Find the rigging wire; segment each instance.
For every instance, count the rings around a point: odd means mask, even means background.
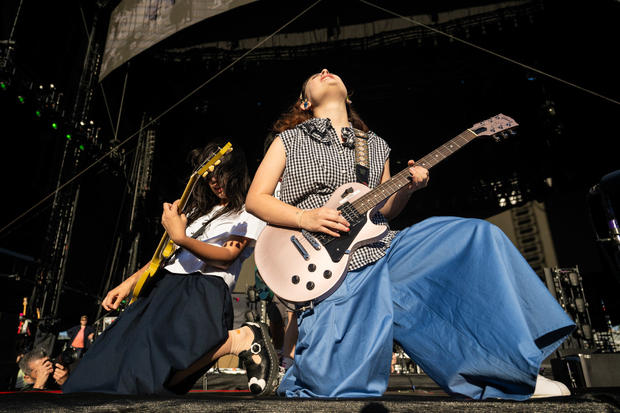
[[[611,98],[571,82],[550,74],[534,67],[510,58],[493,51],[460,38],[433,27],[417,21],[412,18],[405,16],[375,4],[367,0],[359,0],[360,2],[402,19],[440,35],[444,36],[452,40],[456,41],[483,52],[494,56],[498,58],[549,78],[582,91],[600,98],[612,103],[620,105],[620,101]]]
[[[316,0],[315,2],[284,24],[271,34],[259,42],[253,47],[234,60],[176,102],[146,123],[139,129],[111,149],[75,175],[59,186],[53,191],[0,229],[1,234],[25,216],[59,192],[78,178],[97,165],[113,153],[130,141],[142,131],[157,121],[177,107],[236,64],[272,38],[321,2],[323,0]]]

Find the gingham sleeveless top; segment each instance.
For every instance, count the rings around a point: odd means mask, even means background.
[[[343,143],[339,138],[329,119],[313,118],[293,128],[282,132],[279,136],[285,146],[286,162],[280,190],[280,199],[284,202],[302,209],[314,209],[324,205],[339,186],[356,181],[355,167],[354,132],[352,128],[342,128]],[[368,184],[371,189],[379,185],[385,163],[389,156],[390,148],[385,141],[372,132],[368,132],[368,146],[370,167]],[[381,240],[359,248],[353,253],[348,269],[352,271],[372,263],[383,257],[397,231],[389,230]],[[386,218],[378,212],[370,219],[373,223],[389,226]]]

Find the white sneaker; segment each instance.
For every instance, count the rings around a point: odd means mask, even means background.
[[[536,385],[534,393],[530,398],[544,398],[548,397],[569,396],[571,395],[571,393],[567,386],[562,383],[558,381],[551,380],[539,374],[537,377]]]

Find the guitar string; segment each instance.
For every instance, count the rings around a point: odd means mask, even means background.
[[[616,104],[620,105],[620,101],[611,98],[571,82],[550,74],[534,67],[523,63],[498,53],[455,36],[433,27],[417,21],[414,19],[400,14],[393,11],[377,5],[367,0],[359,0],[360,2],[400,18],[438,34],[476,49],[485,53],[489,54],[506,61],[554,80],[610,102]]]
[[[272,33],[259,42],[253,47],[234,60],[208,79],[187,94],[182,98],[146,123],[139,129],[99,158],[62,184],[49,194],[0,229],[0,234],[2,234],[9,228],[39,206],[54,196],[59,192],[85,173],[100,163],[109,156],[114,153],[145,129],[160,119],[221,75],[272,38],[321,2],[323,0],[316,0],[315,2],[287,22]]]
[[[365,213],[373,207],[379,202],[388,197],[399,190],[409,182],[409,177],[408,168],[405,168],[395,175],[389,180],[381,184],[369,192],[351,203],[356,210],[361,214]],[[425,166],[429,169],[438,163],[444,160],[478,136],[472,132],[466,131],[461,133],[435,150],[420,159],[417,164]],[[458,147],[454,151],[445,146],[452,143]],[[381,200],[377,201],[377,192],[382,194]],[[443,146],[448,153],[444,154],[441,150]],[[462,141],[460,146],[457,142],[458,139]]]

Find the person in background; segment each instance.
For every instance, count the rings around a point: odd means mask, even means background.
[[[23,356],[18,362],[20,369],[23,373],[23,383],[26,385],[19,389],[23,391],[32,390],[42,390],[59,389],[65,383],[69,376],[69,371],[66,367],[59,363],[54,363],[49,357],[43,349],[34,349]]]
[[[88,318],[86,315],[82,315],[80,319],[80,324],[72,327],[66,331],[71,343],[70,347],[75,350],[76,350],[78,358],[82,356],[87,350],[92,343],[94,338],[94,334],[95,330],[92,326],[88,325]]]

